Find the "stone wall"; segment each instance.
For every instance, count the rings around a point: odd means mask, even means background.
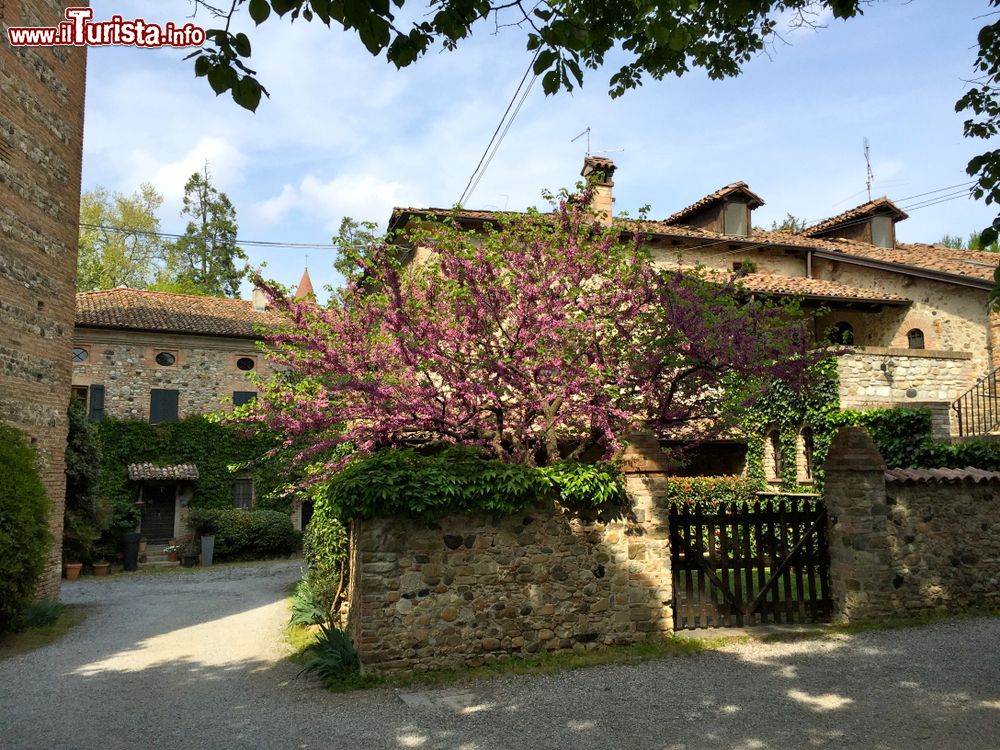
[[[863,622],[930,612],[956,612],[971,608],[994,607],[1000,602],[1000,474],[968,470],[896,470],[888,472],[869,435],[857,428],[843,428],[834,439],[826,466],[825,501],[830,520],[831,587],[834,597],[837,622]]]
[[[178,410],[181,418],[230,408],[233,391],[255,391],[256,387],[248,378],[248,373],[237,368],[236,359],[249,356],[256,361],[255,372],[265,378],[269,373],[268,364],[256,349],[254,340],[216,336],[180,335],[78,328],[73,345],[87,348],[89,355],[85,362],[73,364],[73,386],[105,385],[105,416],[118,418],[147,420],[150,415],[150,390],[155,389],[180,390]],[[176,363],[170,366],[160,366],[155,362],[156,353],[167,350],[175,355]]]
[[[979,375],[975,369],[972,355],[966,352],[900,349],[883,347],[863,347],[838,357],[838,370],[841,407],[847,409],[866,409],[899,406],[929,406],[935,418],[935,437],[946,438],[956,430],[950,427],[954,416],[949,405],[970,387]],[[882,371],[882,366],[891,362],[896,366],[889,371]]]
[[[38,595],[48,597],[58,596],[65,486],[64,456],[67,428],[66,412],[70,390],[70,341],[73,331],[86,57],[84,48],[13,48],[5,42],[7,25],[54,25],[63,19],[66,3],[53,0],[7,0],[0,4],[0,32],[5,40],[0,46],[0,419],[26,432],[39,454],[42,477],[52,505],[50,529],[55,539]]]
[[[509,517],[474,514],[447,517],[430,524],[396,519],[377,519],[352,525],[352,575],[347,626],[366,668],[378,671],[421,670],[489,663],[519,654],[596,648],[601,645],[630,643],[672,632],[671,591],[668,521],[663,502],[663,482],[656,441],[647,441],[648,459],[634,454],[627,481],[631,510],[623,516],[585,518],[549,504]]]

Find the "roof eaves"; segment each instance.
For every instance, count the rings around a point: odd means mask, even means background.
[[[812,251],[815,256],[820,258],[857,265],[865,267],[905,274],[936,281],[979,289],[989,290],[993,288],[993,282],[944,271],[894,262],[879,260],[832,250],[816,248]]]

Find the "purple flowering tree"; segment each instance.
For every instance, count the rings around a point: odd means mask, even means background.
[[[386,241],[353,255],[357,269],[327,307],[293,301],[257,278],[278,307],[289,313],[289,328],[271,337],[274,363],[285,371],[265,387],[253,419],[285,436],[287,446],[299,446],[299,459],[324,462],[328,470],[340,467],[334,449],[346,442],[360,452],[427,439],[484,446],[502,460],[542,466],[598,445],[608,459],[622,451],[624,436],[637,428],[697,441],[718,434],[733,425],[739,404],[747,404],[774,378],[796,384],[817,357],[808,351],[809,324],[795,309],[755,300],[741,290],[738,276],[710,279],[698,272],[663,271],[654,266],[639,234],[625,224],[601,225],[585,207],[587,193],[577,199],[564,195],[550,214],[528,212],[476,233],[447,222],[426,225],[407,234],[409,254]]]

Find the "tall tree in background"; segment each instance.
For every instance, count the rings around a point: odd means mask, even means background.
[[[125,286],[133,288],[146,288],[156,274],[164,253],[164,244],[158,234],[160,227],[156,212],[163,203],[163,197],[150,183],[143,183],[133,195],[113,194],[99,186],[92,190],[84,191],[81,197],[77,291],[89,291]]]
[[[207,163],[202,172],[192,174],[186,184],[181,215],[189,219],[184,235],[168,248],[165,268],[155,286],[157,290],[201,295],[238,297],[244,270],[236,261],[246,261],[246,255],[237,245],[238,226],[235,209],[227,195],[213,186]]]
[[[771,231],[784,231],[796,233],[803,231],[807,225],[806,221],[795,216],[790,213],[786,213],[786,217],[780,222],[772,221],[771,227]]]
[[[969,235],[967,240],[963,240],[961,236],[945,234],[937,244],[951,249],[968,250],[986,252],[1000,253],[1000,243],[994,241],[989,244],[984,244],[981,232],[972,231]]]

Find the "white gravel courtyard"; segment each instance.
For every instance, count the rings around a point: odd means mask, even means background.
[[[931,626],[774,644],[743,643],[710,653],[631,666],[598,667],[551,676],[509,677],[436,689],[377,690],[331,695],[283,659],[286,586],[300,575],[300,560],[64,583],[63,602],[88,606],[88,619],[56,644],[0,663],[0,748],[359,748],[487,749],[580,748],[1000,748],[1000,619],[957,620]]]

